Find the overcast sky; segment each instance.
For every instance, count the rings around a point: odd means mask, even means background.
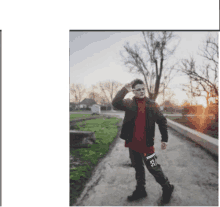
[[[144,78],[141,76],[132,74],[128,72],[128,68],[123,63],[120,54],[126,41],[129,41],[131,44],[139,42],[143,40],[141,32],[132,31],[128,32],[118,31],[114,32],[94,31],[87,32],[71,31],[70,34],[70,84],[75,83],[81,83],[87,88],[101,81],[111,80],[115,80],[125,84],[132,81],[135,78]],[[187,58],[191,55],[195,55],[196,61],[201,62],[201,57],[197,55],[198,47],[201,46],[202,42],[207,36],[208,32],[175,32],[180,38],[180,42],[173,57],[169,60],[172,61],[183,58]],[[176,101],[180,104],[183,100],[188,99],[187,95],[182,90],[181,84],[189,83],[186,77],[177,75],[171,82],[169,86],[174,92]],[[204,97],[203,99],[198,99],[200,104],[206,106]],[[161,95],[157,100],[159,104],[162,100]]]

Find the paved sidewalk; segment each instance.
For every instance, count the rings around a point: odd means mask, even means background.
[[[164,172],[175,187],[170,203],[166,204],[168,206],[218,206],[218,164],[217,160],[190,140],[169,128],[168,132],[169,136],[168,148],[162,151],[160,148],[160,143],[161,137],[158,127],[156,127],[155,138],[155,149],[158,156],[158,162],[161,166]],[[77,206],[145,206],[164,205],[160,203],[162,192],[161,187],[145,167],[146,179],[146,188],[148,195],[147,197],[138,201],[132,202],[127,202],[127,196],[131,194],[135,188],[136,184],[135,175],[135,170],[130,165],[128,149],[124,147],[124,142],[122,139],[118,138],[117,142],[111,153],[99,164],[92,178],[76,203]]]

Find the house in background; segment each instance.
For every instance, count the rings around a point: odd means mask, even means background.
[[[70,102],[69,107],[70,111],[74,111],[76,108],[77,104],[73,102]]]
[[[95,100],[87,98],[84,99],[84,100],[79,103],[78,108],[82,109],[85,108],[90,108],[91,110],[91,106],[92,108],[93,104],[97,104],[95,101]]]
[[[163,112],[178,113],[182,113],[183,108],[182,106],[178,106],[174,104],[169,101],[165,101],[160,107],[160,110],[164,111]]]

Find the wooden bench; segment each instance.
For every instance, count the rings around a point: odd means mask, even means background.
[[[86,147],[84,148],[90,147],[89,144],[91,144],[95,143],[96,138],[95,137],[95,132],[87,131],[70,130],[70,148],[82,148]]]

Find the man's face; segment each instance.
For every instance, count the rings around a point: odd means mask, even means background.
[[[140,98],[144,98],[145,96],[145,89],[144,84],[138,84],[134,87],[133,92],[135,96],[135,97]]]

